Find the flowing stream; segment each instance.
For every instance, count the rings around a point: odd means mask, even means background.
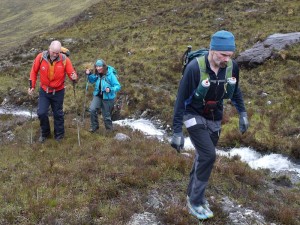
[[[268,169],[274,172],[288,171],[296,174],[300,179],[300,165],[292,162],[286,157],[282,155],[278,154],[273,154],[263,155],[257,152],[253,149],[249,147],[242,147],[240,148],[233,148],[228,151],[221,150],[217,150],[217,154],[228,157],[232,157],[236,155],[240,157],[241,161],[248,163],[251,168],[256,169],[262,168],[263,169]],[[134,130],[138,130],[145,134],[146,136],[156,138],[161,141],[167,140],[170,141],[170,137],[167,136],[167,133],[149,120],[145,119],[126,119],[122,120],[114,121],[114,125],[115,124],[122,126],[127,126]],[[35,117],[37,116],[35,112],[31,113],[31,112],[27,110],[5,109],[0,107],[0,114],[20,116],[27,117]],[[185,140],[185,151],[193,151],[194,148],[188,136]]]
[[[292,162],[286,157],[282,155],[278,154],[273,154],[263,155],[259,153],[253,149],[249,147],[242,147],[240,148],[233,148],[228,151],[221,150],[217,150],[217,154],[228,157],[232,157],[236,155],[240,157],[241,161],[245,162],[253,169],[269,169],[273,172],[278,172],[285,171],[294,172],[300,179],[300,165]],[[148,136],[157,138],[160,140],[166,140],[164,139],[170,140],[170,137],[166,137],[167,133],[163,130],[158,128],[150,121],[145,119],[136,119],[138,120],[130,119],[126,119],[124,120],[115,121],[114,123],[123,126],[127,126],[134,130],[139,130]],[[185,140],[185,144],[184,149],[187,151],[193,151],[194,148],[188,136]]]
[[[21,110],[14,108],[0,108],[0,115],[12,115],[16,116],[31,117],[31,116],[33,117],[37,117],[36,110],[33,110],[32,114],[31,111],[25,110]]]

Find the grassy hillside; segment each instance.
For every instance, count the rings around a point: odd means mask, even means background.
[[[63,1],[53,0],[49,1],[41,0],[38,1],[34,0],[18,1],[20,0],[1,0],[0,17],[0,41],[1,45],[0,54],[7,53],[12,48],[14,48],[20,44],[26,42],[30,38],[37,34],[51,30],[56,26],[64,21],[73,17],[91,5],[100,1],[98,0],[87,0],[83,1],[77,0],[69,0]]]
[[[12,53],[2,57],[0,62],[8,65],[13,61],[13,66],[3,67],[0,72],[1,96],[6,96],[7,89],[14,88],[23,91],[26,99],[29,72],[34,55],[27,53],[33,48],[40,50],[46,49],[53,38],[61,40],[71,51],[71,59],[81,77],[77,86],[77,106],[73,100],[73,94],[68,81],[65,104],[67,137],[61,145],[51,140],[43,145],[38,144],[28,145],[28,132],[31,123],[26,123],[15,128],[16,139],[14,143],[5,144],[1,151],[1,178],[5,183],[0,192],[2,192],[0,218],[8,224],[16,223],[25,224],[51,224],[60,221],[72,224],[125,224],[133,213],[148,210],[158,215],[163,224],[197,224],[184,208],[185,191],[189,170],[193,161],[176,155],[169,145],[143,139],[141,134],[118,128],[131,136],[132,142],[117,143],[110,134],[91,135],[87,132],[89,124],[82,128],[82,147],[78,149],[76,125],[73,120],[76,106],[82,109],[85,93],[85,79],[84,70],[88,64],[93,64],[97,58],[102,58],[117,69],[122,87],[118,100],[123,104],[120,113],[121,117],[139,116],[147,109],[147,116],[161,119],[166,127],[171,124],[173,107],[181,71],[181,57],[187,45],[192,45],[194,49],[208,46],[211,34],[220,29],[226,29],[235,33],[238,51],[236,55],[259,41],[274,33],[285,33],[299,31],[300,12],[300,2],[296,0],[286,1],[282,0],[264,1],[260,0],[246,1],[223,0],[151,1],[104,1],[91,7],[55,30],[37,35]],[[241,68],[241,87],[243,91],[251,125],[249,131],[242,136],[238,132],[238,118],[235,110],[230,104],[226,104],[223,129],[219,146],[252,146],[262,152],[279,152],[300,159],[299,133],[300,97],[299,88],[300,44],[281,52],[276,59],[275,58],[254,69]],[[227,195],[244,205],[260,212],[271,222],[278,224],[299,224],[299,187],[287,189],[273,186],[273,182],[267,171],[253,171],[236,159],[230,160],[219,157],[210,184],[208,195],[216,198],[212,208],[217,214],[214,219],[204,224],[227,224],[228,218],[223,214],[219,203],[223,196]],[[156,189],[164,200],[164,208],[158,209],[148,208],[146,204],[149,193]],[[38,121],[34,121],[35,138],[38,138]],[[261,97],[262,92],[269,93],[268,97]],[[90,101],[92,92],[90,87],[88,95]],[[273,102],[268,106],[267,101]]]
[[[122,88],[119,101],[123,101],[121,116],[126,117],[133,115],[139,115],[148,109],[148,116],[156,116],[171,125],[173,107],[181,72],[181,57],[187,45],[191,45],[195,48],[208,47],[211,34],[220,29],[226,29],[235,33],[238,50],[236,54],[249,48],[259,41],[274,33],[285,33],[298,31],[298,26],[300,6],[298,1],[233,1],[191,1],[151,1],[108,1],[104,4],[96,5],[85,11],[75,20],[66,24],[65,29],[57,30],[37,36],[10,57],[16,63],[22,61],[22,67],[17,69],[18,74],[22,74],[22,82],[27,80],[33,55],[21,56],[32,48],[47,49],[51,38],[60,39],[72,52],[71,58],[79,73],[83,76],[78,86],[78,91],[82,97],[78,101],[82,106],[85,87],[84,71],[86,63],[93,64],[97,58],[102,58],[119,71]],[[250,145],[262,151],[274,151],[300,158],[298,136],[300,132],[299,121],[300,104],[299,83],[299,75],[297,71],[299,64],[299,45],[295,45],[278,56],[255,69],[249,70],[242,68],[241,73],[241,84],[244,94],[251,125],[249,132],[242,136],[238,133],[236,112],[228,103],[224,120],[224,132],[220,144],[225,146],[240,145]],[[262,91],[269,94],[266,99],[261,96]],[[15,72],[10,70],[4,76],[14,75]],[[5,78],[1,78],[6,85],[9,81]],[[271,101],[272,105],[267,105],[267,101]],[[66,111],[69,106],[66,102]]]
[[[44,145],[35,143],[38,137],[38,121],[33,121],[34,137],[34,145],[29,145],[30,129],[30,123],[16,127],[14,133],[16,137],[14,141],[9,144],[2,145],[0,153],[0,180],[2,184],[0,188],[0,224],[74,224],[125,225],[135,213],[149,212],[154,214],[161,223],[167,225],[175,225],[198,224],[197,219],[189,215],[185,206],[186,190],[189,174],[193,159],[177,154],[168,144],[145,138],[143,134],[116,126],[118,132],[124,133],[131,137],[131,141],[120,142],[115,140],[112,133],[106,134],[102,125],[99,133],[91,135],[88,131],[88,124],[81,128],[81,147],[78,147],[76,126],[73,115],[66,115],[66,138],[58,144],[54,139],[47,140]],[[299,186],[289,187],[274,185],[278,183],[289,183],[288,177],[284,176],[273,179],[268,171],[255,171],[236,158],[232,159],[218,157],[208,187],[207,194],[215,214],[214,218],[203,223],[207,225],[218,225],[231,224],[229,217],[221,210],[222,197],[227,196],[237,202],[243,207],[249,208],[261,213],[265,217],[266,221],[278,224],[299,225]],[[155,201],[159,201],[159,207],[155,206]]]

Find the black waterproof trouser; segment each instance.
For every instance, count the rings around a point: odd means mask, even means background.
[[[41,132],[41,136],[46,137],[50,135],[50,127],[49,118],[48,114],[49,106],[51,106],[53,112],[54,124],[54,135],[55,139],[63,137],[65,132],[64,125],[64,117],[63,106],[64,96],[65,90],[63,89],[59,91],[53,93],[49,93],[45,92],[41,87],[39,91],[39,96],[37,114],[40,122]]]
[[[204,118],[200,116],[198,116],[191,118],[194,121],[193,124],[189,123],[185,123],[192,143],[195,148],[195,157],[192,169],[190,173],[190,179],[187,192],[191,203],[196,206],[204,204],[205,200],[205,190],[207,186],[209,178],[211,174],[216,157],[216,152],[215,147],[219,139],[220,130],[221,126],[221,121],[209,121]]]

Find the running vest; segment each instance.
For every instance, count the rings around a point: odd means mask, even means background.
[[[196,90],[194,96],[195,99],[201,101],[205,104],[205,100],[204,100],[211,83],[224,83],[224,94],[222,98],[223,99],[228,99],[232,98],[234,90],[235,90],[236,82],[236,78],[232,76],[233,64],[231,59],[227,64],[226,71],[225,80],[212,80],[206,70],[206,65],[205,56],[201,56],[196,58],[199,66],[200,74],[200,81]]]

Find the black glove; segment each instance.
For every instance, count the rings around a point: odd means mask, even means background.
[[[178,132],[180,133],[174,133],[171,140],[171,146],[176,149],[177,152],[180,153],[184,146],[184,137],[182,132]]]
[[[242,134],[246,132],[246,130],[249,128],[249,124],[247,114],[246,112],[241,112],[239,118],[239,127],[240,131]]]

